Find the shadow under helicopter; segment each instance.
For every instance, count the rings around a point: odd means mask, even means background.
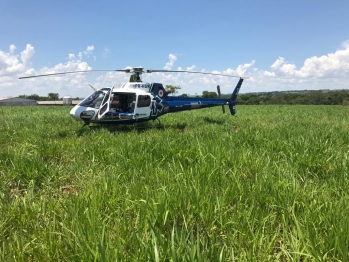
[[[124,133],[136,131],[140,133],[144,132],[148,130],[152,130],[156,129],[158,130],[173,129],[183,132],[187,125],[186,123],[179,123],[175,124],[166,124],[166,126],[162,125],[143,124],[125,125],[92,125],[87,128],[84,126],[77,131],[77,136],[81,136],[90,131],[105,130],[106,130],[111,133]]]
[[[77,132],[77,136],[81,136],[88,132],[93,131],[102,130],[106,130],[111,133],[124,133],[136,131],[140,133],[144,132],[148,130],[165,130],[172,129],[177,131],[182,132],[187,128],[188,124],[186,123],[168,123],[165,125],[161,124],[155,125],[151,123],[140,123],[142,124],[125,125],[127,124],[121,125],[114,125],[110,124],[102,125],[96,125],[82,126]],[[202,118],[205,123],[212,124],[216,124],[221,125],[225,123],[225,120],[220,120],[214,119],[206,116]]]
[[[202,118],[204,119],[203,120],[207,123],[213,124],[217,124],[221,125],[225,123],[225,121],[223,120],[219,120],[210,118],[206,116]]]

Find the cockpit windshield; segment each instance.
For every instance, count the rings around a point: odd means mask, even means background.
[[[90,107],[98,109],[99,108],[102,101],[105,95],[105,93],[101,90],[99,90],[97,91],[88,97],[80,103],[80,106]]]

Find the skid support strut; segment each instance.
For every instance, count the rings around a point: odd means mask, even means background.
[[[90,123],[88,122],[84,122],[83,126],[79,129],[83,129],[85,126],[89,126]]]

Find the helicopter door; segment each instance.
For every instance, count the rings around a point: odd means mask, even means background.
[[[100,119],[109,111],[110,107],[110,95],[113,89],[112,89],[106,93],[103,99],[100,107],[98,113],[98,119]]]
[[[150,116],[151,108],[151,97],[148,95],[138,95],[137,100],[136,106],[135,108],[135,112],[134,112],[137,116],[137,118],[147,118]]]

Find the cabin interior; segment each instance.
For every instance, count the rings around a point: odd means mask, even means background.
[[[113,93],[113,95],[111,99],[110,110],[112,112],[133,113],[135,108],[136,100],[136,94],[134,93]]]

